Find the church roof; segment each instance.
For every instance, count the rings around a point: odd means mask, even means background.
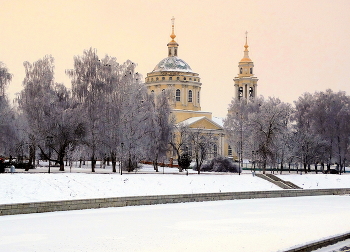
[[[154,72],[170,71],[187,72],[193,72],[190,66],[183,60],[176,56],[172,56],[165,58],[158,63],[155,67],[153,71]]]
[[[205,121],[210,123],[211,127],[215,126],[218,129],[223,129],[222,126],[213,120],[211,120],[204,116],[201,117],[191,117],[183,121],[178,123],[179,126],[180,124],[189,126],[194,125],[200,122],[201,121]],[[211,128],[206,128],[209,129]],[[212,127],[211,129],[213,129]]]

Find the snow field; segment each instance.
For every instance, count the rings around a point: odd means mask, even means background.
[[[7,216],[0,216],[0,251],[26,251],[30,252],[57,251],[198,251],[204,252],[215,251],[264,252],[283,251],[298,244],[303,244],[338,234],[348,232],[350,227],[350,196],[318,196],[310,197],[240,200],[143,206],[86,210]]]

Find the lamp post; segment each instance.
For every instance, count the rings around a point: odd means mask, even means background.
[[[123,162],[123,150],[124,144],[122,141],[121,146],[122,152],[121,159],[121,163],[120,167],[121,173],[120,173],[122,176]]]
[[[46,141],[46,143],[49,149],[49,164],[48,173],[50,173],[50,171],[51,165],[50,167],[51,161],[50,162],[51,156],[51,149],[53,138],[52,136],[47,136]]]

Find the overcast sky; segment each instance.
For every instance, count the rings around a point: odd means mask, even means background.
[[[199,73],[202,81],[202,111],[212,111],[214,115],[224,117],[234,92],[233,79],[238,73],[238,62],[243,56],[245,37],[245,31],[248,31],[249,54],[255,65],[254,72],[258,80],[258,94],[266,97],[271,96],[279,97],[283,101],[291,103],[305,92],[323,91],[330,87],[334,91],[344,90],[350,95],[350,0],[263,0],[259,1],[239,0],[179,0],[175,1],[161,0],[69,0],[0,0],[0,35],[0,59],[15,76],[7,91],[11,96],[22,89],[24,74],[23,61],[33,62],[50,53],[55,59],[55,80],[70,87],[70,79],[66,77],[64,71],[73,67],[73,56],[82,54],[84,49],[96,48],[101,58],[106,54],[116,57],[120,63],[128,59],[138,64],[137,71],[145,76],[152,71],[158,62],[167,56],[167,44],[170,40],[171,28],[171,17],[175,16],[175,26],[176,40],[179,44],[179,56],[189,64],[194,72]]]

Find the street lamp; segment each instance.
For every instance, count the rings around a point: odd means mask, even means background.
[[[50,173],[50,171],[51,165],[50,167],[51,161],[50,162],[51,156],[51,149],[53,138],[52,136],[47,136],[46,141],[46,143],[49,149],[49,164],[48,173]]]
[[[124,144],[122,141],[121,146],[122,152],[121,159],[121,163],[120,167],[121,173],[120,173],[122,176],[122,172],[123,166],[122,168],[123,164],[123,150]]]

